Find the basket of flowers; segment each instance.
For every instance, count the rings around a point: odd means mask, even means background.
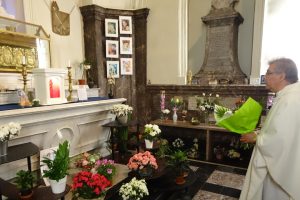
[[[97,172],[97,173],[102,175],[105,176],[111,183],[113,178],[116,173],[116,169],[115,162],[113,160],[103,159],[101,160],[97,160],[93,169],[93,171]]]
[[[93,173],[89,171],[80,171],[75,175],[73,179],[72,188],[73,198],[78,199],[80,198],[87,199],[99,198],[105,196],[106,190],[106,188],[110,186],[111,182],[104,176],[97,173]]]
[[[135,178],[132,178],[130,182],[127,183],[122,185],[119,190],[119,194],[122,198],[124,200],[137,200],[144,199],[142,198],[149,195],[149,194],[145,179],[143,179],[139,180],[134,177]]]
[[[153,171],[153,170],[158,168],[158,165],[156,159],[149,151],[146,151],[142,153],[141,152],[134,155],[130,158],[128,164],[127,163],[128,168],[139,173],[137,174],[141,177],[148,177],[152,175]]]

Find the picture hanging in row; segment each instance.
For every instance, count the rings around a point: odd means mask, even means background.
[[[119,44],[117,40],[106,40],[106,57],[109,58],[118,58],[119,56]]]
[[[132,58],[121,58],[120,60],[121,75],[132,75],[133,73],[133,65]],[[118,78],[120,77],[119,62],[119,61],[107,61],[107,78],[113,77],[114,78]]]
[[[123,54],[130,54],[131,56],[132,52],[132,38],[130,37],[120,37],[120,53]]]
[[[132,75],[133,73],[133,67],[132,58],[122,58],[120,59],[121,67],[121,75]]]
[[[118,20],[116,19],[105,19],[105,36],[108,37],[118,37]]]
[[[132,34],[132,20],[131,16],[119,16],[119,22],[120,30],[120,34]]]
[[[120,28],[120,34],[132,34],[132,17],[130,16],[119,16],[119,21],[116,19],[105,19],[105,36],[108,37],[116,37],[120,36],[118,34],[119,26]]]
[[[115,78],[119,78],[120,74],[119,76],[119,61],[107,61],[107,78],[111,77]]]

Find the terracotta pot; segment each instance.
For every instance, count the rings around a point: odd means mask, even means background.
[[[19,199],[24,200],[31,200],[33,196],[33,191],[31,191],[31,193],[27,195],[21,195],[21,193],[19,193]]]
[[[175,180],[175,183],[179,185],[181,185],[185,183],[186,181],[182,173],[181,175],[177,176]]]
[[[78,79],[78,84],[81,85],[85,85],[86,83],[87,82],[83,79]]]

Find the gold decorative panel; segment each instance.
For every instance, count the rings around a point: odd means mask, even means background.
[[[40,52],[48,52],[47,56],[42,55],[43,59],[47,59],[50,66],[50,48],[49,50],[50,37],[44,30],[41,26],[13,19],[2,17],[0,15],[0,72],[19,72],[22,66],[22,59],[24,55],[26,59],[26,67],[29,72],[34,68],[39,66],[39,52],[39,46],[37,45],[38,41],[46,41],[48,45],[43,45],[49,49],[45,49]]]
[[[10,71],[14,71],[18,70],[15,68],[21,67],[22,61],[22,57],[25,56],[26,58],[27,63],[27,68],[29,71],[33,69],[37,64],[37,52],[36,48],[25,48],[9,46],[0,44],[0,62],[1,70],[9,72]]]

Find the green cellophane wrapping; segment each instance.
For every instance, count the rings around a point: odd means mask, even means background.
[[[235,133],[242,134],[248,133],[254,131],[256,127],[260,117],[262,111],[262,107],[260,104],[250,97],[249,97],[245,103],[236,111],[233,114],[233,115],[227,118],[219,120],[218,122],[218,118],[216,117],[217,122],[216,125],[223,127],[230,131]]]

